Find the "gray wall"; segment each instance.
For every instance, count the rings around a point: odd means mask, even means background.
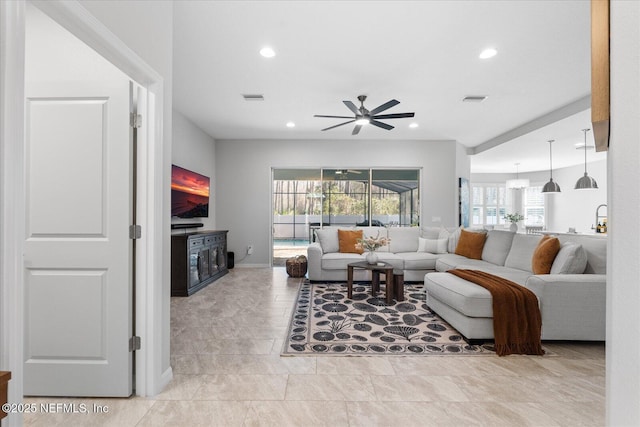
[[[206,176],[210,178],[210,186],[209,217],[189,219],[172,218],[172,223],[187,223],[200,222],[204,225],[200,230],[211,230],[216,228],[215,212],[216,200],[215,159],[215,140],[208,135],[178,111],[173,110],[173,141],[172,162],[179,166]],[[184,230],[181,231],[175,230],[173,234],[183,234]]]
[[[216,140],[216,220],[218,229],[229,229],[229,250],[236,252],[236,259],[242,259],[249,244],[254,245],[254,253],[239,263],[246,265],[270,265],[272,203],[271,198],[272,168],[313,168],[330,167],[347,168],[370,167],[402,167],[421,168],[421,225],[455,226],[457,221],[457,175],[468,161],[456,159],[460,156],[466,156],[454,141],[368,141],[354,140],[330,141]]]

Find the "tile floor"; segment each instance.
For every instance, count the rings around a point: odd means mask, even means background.
[[[161,394],[152,398],[106,399],[52,399],[56,402],[86,404],[91,413],[94,404],[109,407],[107,414],[37,414],[24,417],[27,426],[311,426],[319,425],[336,426],[605,426],[605,344],[575,343],[545,343],[555,355],[542,357],[526,356],[469,356],[279,357],[280,351],[300,279],[288,278],[283,268],[237,269],[189,298],[171,298],[171,362],[175,379]],[[49,402],[53,400],[30,398],[27,403]]]

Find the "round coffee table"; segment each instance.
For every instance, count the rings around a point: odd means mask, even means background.
[[[353,274],[354,268],[369,270],[372,272],[372,296],[376,296],[380,286],[380,275],[381,273],[385,275],[385,283],[386,303],[391,304],[394,296],[394,282],[393,265],[386,262],[378,262],[375,264],[370,264],[366,261],[358,261],[347,265],[347,282],[348,298],[352,298],[353,292]]]

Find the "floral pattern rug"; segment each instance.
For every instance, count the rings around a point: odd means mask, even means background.
[[[405,284],[405,300],[398,303],[387,304],[384,297],[384,285],[376,297],[371,296],[371,285],[354,284],[352,300],[347,298],[347,285],[343,283],[311,283],[306,279],[301,285],[281,355],[451,355],[495,355],[492,341],[479,345],[471,345],[450,325],[428,308],[421,284]]]

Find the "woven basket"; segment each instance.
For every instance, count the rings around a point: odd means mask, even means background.
[[[286,262],[286,268],[287,274],[291,277],[302,277],[306,274],[307,270],[307,259],[304,255],[300,255],[295,257],[287,259]]]

